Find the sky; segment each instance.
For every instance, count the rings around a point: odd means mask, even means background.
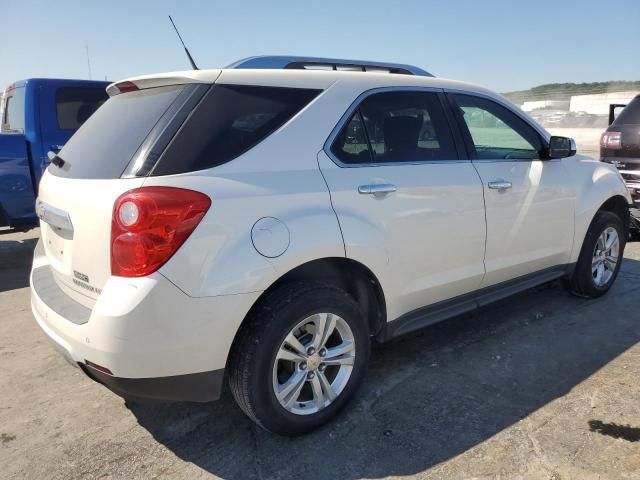
[[[0,90],[17,80],[34,77],[89,78],[86,49],[89,53],[91,78],[116,80],[135,75],[189,69],[189,63],[167,18],[171,13],[199,68],[218,68],[244,57],[267,54],[334,57],[405,63],[419,66],[439,77],[452,78],[480,84],[500,92],[524,89],[544,83],[619,80],[640,80],[640,0],[619,0],[607,3],[600,0],[518,0],[436,1],[402,0],[246,1],[174,1],[112,0],[108,2],[60,0],[52,1],[18,0],[0,0]]]

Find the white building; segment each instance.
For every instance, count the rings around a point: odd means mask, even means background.
[[[569,100],[544,100],[542,101],[525,101],[521,107],[522,111],[529,112],[539,109],[546,109],[567,110],[569,107]]]
[[[571,112],[585,112],[590,114],[605,115],[609,115],[609,104],[628,104],[636,95],[640,94],[640,91],[627,91],[623,92],[615,92],[599,94],[583,95],[572,96],[570,100],[570,106],[569,108]]]

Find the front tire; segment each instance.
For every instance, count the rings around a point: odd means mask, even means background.
[[[269,294],[250,314],[240,331],[232,349],[229,364],[229,385],[235,400],[246,415],[266,430],[283,435],[294,436],[313,430],[333,418],[346,404],[356,391],[365,373],[370,351],[369,329],[358,305],[346,292],[332,286],[313,282],[301,282],[284,285]]]
[[[590,298],[594,298],[604,295],[610,289],[618,274],[621,264],[626,240],[626,236],[623,221],[618,215],[607,211],[599,211],[593,220],[587,232],[578,261],[569,285],[571,291],[578,295]]]

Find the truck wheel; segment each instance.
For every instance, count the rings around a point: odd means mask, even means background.
[[[602,210],[594,218],[587,232],[578,261],[569,285],[572,292],[578,295],[593,298],[603,295],[610,289],[619,271],[622,260],[626,237],[622,220],[616,214]]]
[[[370,351],[370,342],[367,324],[357,303],[343,290],[320,283],[303,282],[284,285],[267,296],[245,321],[232,348],[229,363],[229,385],[235,400],[246,415],[266,430],[283,435],[292,436],[307,432],[327,422],[343,408],[357,389],[365,373]]]

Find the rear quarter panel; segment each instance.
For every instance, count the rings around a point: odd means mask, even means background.
[[[167,185],[195,190],[208,194],[212,200],[212,206],[201,223],[181,248],[159,271],[189,295],[197,297],[245,293],[265,290],[288,271],[311,260],[330,257],[344,257],[344,246],[338,222],[331,205],[328,189],[320,172],[316,157],[328,135],[344,110],[338,112],[325,91],[281,128],[255,147],[231,162],[206,170],[179,175],[147,178],[144,185]],[[268,258],[257,252],[252,241],[251,230],[255,223],[263,217],[273,217],[283,221],[289,232],[289,246],[283,254],[274,258]]]

